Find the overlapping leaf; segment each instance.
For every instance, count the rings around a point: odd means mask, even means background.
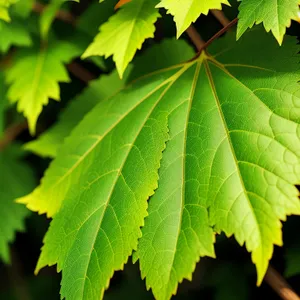
[[[10,148],[5,151],[0,153],[0,206],[1,210],[0,225],[1,230],[0,245],[0,256],[7,264],[10,260],[9,245],[14,239],[16,232],[24,230],[24,219],[28,214],[28,210],[25,209],[20,205],[14,202],[14,199],[28,193],[28,191],[34,187],[35,180],[31,169],[23,162],[21,160],[16,153],[15,149]]]
[[[121,269],[137,243],[146,213],[148,197],[152,195],[157,186],[157,171],[167,136],[167,122],[166,113],[159,108],[157,95],[162,95],[166,87],[159,75],[157,79],[142,90],[136,90],[135,86],[124,91],[113,98],[99,104],[85,118],[81,123],[83,127],[77,127],[60,150],[60,154],[53,163],[51,172],[55,175],[57,168],[61,168],[63,162],[72,173],[73,179],[76,171],[78,180],[76,191],[72,188],[66,195],[63,206],[55,217],[48,235],[46,239],[52,241],[45,248],[39,261],[38,268],[48,264],[58,263],[58,269],[64,268],[62,295],[71,299],[87,299],[100,298],[108,284],[110,278],[115,270]],[[82,248],[78,248],[77,238],[83,240]],[[57,234],[57,229],[62,229],[66,235]],[[56,175],[54,184],[60,180]],[[72,277],[77,281],[75,287]],[[64,218],[67,214],[71,219]],[[89,277],[89,284],[85,279]]]
[[[31,44],[31,38],[29,33],[24,26],[24,22],[16,20],[15,19],[12,23],[8,23],[4,21],[0,20],[0,52],[4,53],[8,51],[10,47],[14,45],[17,46],[30,46]]]
[[[177,38],[189,27],[191,23],[195,22],[200,15],[203,14],[207,15],[210,9],[222,9],[222,4],[226,4],[229,5],[229,2],[226,0],[208,0],[204,1],[194,0],[162,0],[156,7],[166,8],[167,12],[173,15],[176,23],[177,31]]]
[[[292,20],[296,20],[299,18],[300,8],[299,10],[300,0],[276,0],[272,1],[268,0],[241,0],[238,26],[237,37],[239,38],[247,29],[255,24],[263,23],[266,30],[269,31],[271,30],[273,34],[280,44],[282,43],[286,28],[290,26]]]
[[[25,149],[33,152],[41,156],[50,157],[54,158],[56,156],[58,148],[62,145],[65,138],[70,134],[72,129],[81,121],[85,114],[89,112],[93,107],[101,101],[107,98],[117,90],[124,86],[124,82],[119,79],[117,72],[113,72],[112,74],[100,78],[91,82],[88,88],[81,94],[75,98],[61,115],[60,120],[56,123],[48,130],[43,133],[39,138],[24,145]]]
[[[128,67],[121,81],[116,71],[107,76],[102,76],[97,80],[93,81],[87,89],[80,95],[74,99],[61,115],[60,120],[56,123],[48,130],[39,136],[39,138],[24,145],[25,149],[39,155],[53,158],[56,156],[57,150],[62,144],[64,140],[70,133],[73,128],[77,125],[87,112],[91,110],[96,104],[113,94],[119,89],[124,86],[126,82],[129,82],[136,78],[161,68],[168,67],[179,62],[183,62],[193,57],[194,53],[193,49],[183,40],[176,41],[175,39],[165,39],[161,44],[155,45],[144,52],[142,56],[136,58],[131,67]],[[42,200],[38,198],[38,202],[34,205],[32,200],[28,200],[31,204],[31,208],[38,211]],[[156,63],[145,64],[145,61],[150,62],[155,59]],[[51,205],[48,200],[44,205]]]
[[[69,82],[69,77],[64,64],[81,53],[77,48],[66,42],[52,41],[48,47],[42,48],[23,49],[19,51],[12,67],[7,70],[6,79],[10,86],[7,96],[12,103],[16,102],[18,111],[23,112],[24,116],[28,119],[29,127],[31,134],[35,133],[36,123],[44,105],[48,104],[49,98],[56,100],[60,100],[60,93],[59,82]]]
[[[86,100],[86,95],[92,96],[97,89],[97,95],[95,100],[88,100],[95,103],[104,100],[104,95],[108,96],[114,94],[127,80],[127,76],[130,81],[136,78],[143,75],[148,72],[153,72],[160,68],[170,67],[174,64],[189,60],[194,54],[193,49],[185,42],[181,40],[179,41],[173,40],[165,40],[161,43],[147,50],[141,57],[137,57],[132,68],[128,68],[122,82],[114,73],[107,77],[103,77],[96,81],[83,95],[78,98],[76,102],[82,102]],[[72,184],[76,184],[78,180],[78,175],[81,169],[81,160],[76,165],[74,169],[69,169],[62,172],[60,180],[54,185],[56,178],[51,175],[47,172],[42,182],[41,186],[29,195],[19,200],[28,206],[32,210],[41,213],[47,213],[48,216],[52,216],[57,213],[66,194],[67,190],[65,190],[66,185],[72,186]],[[52,130],[44,136],[42,135],[40,140],[27,146],[41,155],[54,155],[58,146],[56,144],[58,140],[62,142],[68,133],[64,134],[66,126],[68,127],[67,131],[70,133],[71,129],[67,124],[79,121],[79,107],[75,103],[67,109],[68,118],[62,118],[62,121],[58,123],[54,130],[55,137]],[[76,106],[76,117],[78,114],[78,119],[73,115],[74,106]],[[85,109],[81,109],[82,117],[83,119]],[[151,63],[154,56],[156,64]],[[45,145],[50,147],[45,149]],[[53,175],[57,172],[54,170]],[[75,118],[74,122],[71,118]],[[51,147],[49,143],[53,143]],[[110,84],[113,84],[113,89]]]
[[[255,30],[237,42],[232,34],[209,47],[209,55],[203,52],[197,60],[158,71],[144,77],[110,99],[97,105],[75,129],[62,147],[59,154],[47,172],[41,186],[31,195],[19,201],[27,203],[42,201],[39,210],[52,215],[58,210],[51,224],[37,268],[57,263],[62,273],[62,297],[69,299],[100,299],[114,271],[121,269],[140,238],[135,256],[140,262],[142,276],[157,299],[169,299],[184,278],[190,278],[200,256],[214,256],[214,232],[224,231],[227,236],[234,235],[239,244],[245,244],[257,268],[259,284],[263,278],[273,251],[273,245],[282,245],[281,221],[291,214],[300,214],[299,193],[294,185],[300,183],[300,89],[298,83],[300,76],[296,41],[291,38],[280,48],[266,32]],[[141,235],[139,227],[143,225],[147,207],[147,200],[157,186],[158,179],[158,187],[149,202],[148,213]],[[48,200],[51,206],[44,205]]]
[[[0,19],[5,21],[8,22],[11,20],[9,14],[8,10],[10,6],[20,0],[0,0]]]
[[[95,38],[94,42],[91,44],[83,55],[84,58],[94,55],[98,55],[108,57],[113,55],[113,59],[116,63],[116,67],[121,77],[130,61],[132,60],[138,48],[140,49],[145,39],[153,37],[155,29],[154,23],[160,15],[155,7],[156,0],[132,0],[132,1],[121,7],[119,11],[100,27],[100,33]]]
[[[4,53],[8,51],[11,46],[30,46],[32,42],[31,41],[30,33],[28,29],[28,23],[27,25],[28,20],[24,21],[24,18],[28,17],[30,13],[32,8],[33,0],[21,0],[12,2],[14,5],[11,7],[10,12],[11,18],[10,22],[5,21],[0,19],[0,52]]]

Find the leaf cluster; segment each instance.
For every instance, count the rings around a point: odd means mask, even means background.
[[[30,210],[52,218],[36,268],[36,274],[42,267],[55,265],[62,274],[61,297],[68,299],[102,299],[115,271],[122,270],[130,257],[139,264],[142,279],[158,300],[170,299],[184,279],[191,279],[197,263],[204,257],[216,258],[216,240],[223,232],[228,238],[232,237],[249,252],[257,271],[257,284],[261,285],[276,246],[283,246],[282,225],[289,215],[300,215],[299,190],[300,178],[300,89],[299,46],[295,37],[285,35],[292,21],[299,18],[299,0],[264,1],[258,0],[242,0],[238,2],[237,29],[233,29],[223,13],[223,20],[229,24],[205,44],[194,30],[201,27],[196,20],[208,18],[209,13],[228,9],[235,1],[219,0],[155,0],[97,1],[86,5],[78,1],[52,0],[45,5],[26,0],[0,0],[0,135],[0,192],[4,214],[0,221],[2,233],[0,241],[0,255],[5,262],[9,261],[8,245],[13,241],[15,232],[24,230],[23,222]],[[57,121],[46,129],[41,125],[55,104],[49,100],[64,101],[64,86],[72,90],[71,99],[58,114]],[[286,255],[288,277],[299,273],[299,242],[295,240]],[[36,175],[28,163],[28,155],[50,159],[51,163],[36,186]],[[26,120],[29,134],[21,146],[11,138],[9,125]],[[230,263],[217,269],[218,276],[210,284],[219,284],[223,295],[231,291],[217,280],[232,268],[234,274],[240,274],[240,268]],[[176,37],[165,38],[163,26],[176,28]],[[85,82],[85,87],[77,92],[75,75]],[[228,276],[227,284],[235,284],[232,276]],[[187,40],[188,35],[196,47]]]

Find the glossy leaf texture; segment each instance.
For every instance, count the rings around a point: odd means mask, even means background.
[[[152,195],[157,187],[157,171],[167,137],[167,120],[165,112],[159,109],[157,95],[163,93],[165,87],[159,79],[148,87],[144,91],[128,89],[113,98],[99,104],[84,119],[81,126],[77,127],[60,150],[60,154],[67,152],[70,159],[67,163],[75,168],[77,164],[82,163],[76,172],[80,171],[77,190],[69,190],[70,194],[77,193],[76,197],[66,195],[63,206],[54,219],[46,239],[50,240],[45,247],[38,264],[38,269],[44,265],[58,263],[58,268],[65,270],[62,282],[62,295],[70,299],[75,299],[79,297],[84,299],[99,298],[103,293],[114,270],[121,269],[131,253],[136,247],[138,239],[141,235],[139,229],[143,224],[146,213],[148,197]],[[59,154],[53,164],[53,170],[63,162],[59,159],[66,157]],[[77,238],[86,240],[83,248],[78,249]],[[75,287],[72,278],[77,278]],[[87,286],[86,277],[91,279]],[[70,217],[69,221],[65,218],[66,214]],[[70,145],[75,152],[72,155]],[[60,234],[56,235],[59,228]],[[83,127],[85,132],[81,132]],[[79,254],[83,250],[83,255]]]
[[[217,232],[224,231],[227,236],[234,235],[240,245],[246,244],[246,249],[252,253],[252,260],[256,264],[259,284],[262,280],[273,252],[273,244],[282,245],[280,220],[285,220],[287,214],[300,214],[300,207],[297,190],[294,185],[300,181],[299,156],[299,84],[299,73],[296,41],[290,40],[281,48],[276,46],[268,34],[258,31],[253,31],[236,44],[232,35],[217,42],[209,49],[212,56],[202,56],[178,81],[178,86],[169,97],[170,101],[175,98],[186,99],[186,107],[182,106],[174,117],[169,116],[169,131],[170,139],[164,152],[159,173],[159,186],[149,203],[148,211],[135,259],[139,259],[143,278],[146,277],[147,287],[152,289],[156,299],[169,299],[172,294],[176,293],[177,284],[185,278],[191,279],[191,275],[200,256],[208,255],[213,256],[211,227]]]
[[[154,37],[155,28],[154,24],[159,16],[158,10],[155,8],[156,0],[132,0],[132,1],[124,5],[105,23],[100,28],[100,33],[95,38],[92,44],[87,49],[83,55],[83,58],[96,55],[108,57],[112,55],[121,78],[127,66],[133,58],[137,50],[140,49],[145,39]]]
[[[42,110],[43,106],[48,104],[49,98],[60,101],[60,93],[59,82],[69,82],[69,77],[66,68],[64,64],[69,62],[73,58],[80,55],[80,49],[73,45],[67,42],[62,42],[53,40],[47,47],[43,47],[35,46],[29,49],[21,49],[17,54],[11,67],[6,70],[6,82],[10,85],[7,96],[11,103],[17,103],[17,107],[18,111],[23,113],[28,120],[29,128],[31,134],[35,134],[37,120]]]
[[[222,9],[222,4],[226,4],[229,5],[229,2],[226,0],[208,0],[204,1],[194,0],[161,0],[157,7],[160,8],[166,8],[167,12],[173,15],[177,30],[177,37],[179,37],[192,23],[196,21],[201,14],[207,15],[210,9]]]
[[[239,17],[238,27],[237,34],[238,39],[250,26],[250,28],[255,24],[263,23],[266,31],[271,31],[279,43],[281,45],[286,31],[286,28],[290,26],[292,20],[298,20],[299,18],[300,8],[299,10],[300,0],[278,0],[274,1],[266,0],[240,0],[242,1],[239,8],[240,12],[238,17]]]
[[[29,215],[29,211],[21,205],[14,202],[15,198],[22,196],[35,186],[34,174],[28,165],[21,160],[20,151],[14,144],[12,146],[0,152],[0,200],[1,198],[0,205],[1,212],[0,223],[1,232],[0,243],[0,257],[4,262],[9,263],[10,261],[10,255],[9,244],[14,240],[16,232],[24,230],[24,218]]]
[[[87,88],[71,102],[61,114],[58,122],[46,131],[41,134],[37,139],[29,142],[23,146],[25,150],[30,151],[40,156],[53,158],[56,156],[58,149],[63,143],[64,139],[70,134],[73,128],[77,125],[87,112],[91,110],[96,104],[117,92],[120,89],[127,83],[141,76],[161,68],[168,67],[177,63],[187,61],[195,54],[192,48],[183,40],[178,41],[174,39],[165,39],[162,43],[155,45],[144,52],[143,55],[136,57],[132,65],[127,68],[122,80],[119,78],[118,74],[115,70],[110,74],[106,76],[102,76],[98,79],[91,82]],[[155,59],[156,64],[145,64],[145,60],[150,62]],[[34,210],[36,208],[30,207]]]
[[[119,78],[118,74],[115,70],[110,74],[106,76],[102,76],[98,79],[91,82],[88,87],[69,104],[65,110],[61,113],[59,121],[53,125],[50,129],[41,134],[37,139],[29,142],[24,145],[24,149],[41,156],[55,158],[58,148],[62,145],[64,140],[71,132],[73,128],[77,125],[87,112],[91,110],[96,104],[114,94],[127,83],[141,76],[161,68],[168,67],[177,63],[186,61],[195,55],[192,48],[183,40],[178,41],[174,39],[165,39],[162,43],[155,45],[144,52],[143,55],[136,57],[132,65],[127,68],[122,80]],[[152,62],[155,58],[156,64],[145,64],[145,61]],[[39,199],[37,208],[31,207],[34,210],[39,210],[39,205],[42,199]]]
[[[68,116],[47,132],[39,139],[27,145],[30,150],[37,152],[41,155],[46,155],[55,156],[58,145],[54,145],[59,141],[63,141],[67,135],[66,128],[70,134],[73,121],[68,119],[75,113],[72,111],[76,110],[76,118],[78,121],[84,117],[85,110],[81,109],[81,118],[77,102],[81,102],[85,101],[87,95],[91,95],[97,93],[95,100],[88,100],[95,104],[105,100],[104,96],[108,96],[116,93],[117,89],[121,88],[127,81],[131,81],[148,72],[153,72],[160,68],[165,68],[177,63],[185,61],[194,56],[193,48],[183,41],[172,40],[165,40],[160,44],[148,49],[142,56],[136,58],[133,66],[129,67],[125,73],[122,81],[118,79],[115,72],[106,77],[102,77],[86,89],[84,93],[75,100],[76,103],[70,105],[65,112]],[[58,212],[65,197],[67,192],[65,189],[66,185],[72,186],[77,184],[81,169],[85,162],[84,160],[79,160],[73,169],[72,164],[65,170],[62,170],[61,176],[56,184],[56,175],[57,169],[53,166],[54,170],[49,169],[42,180],[41,186],[27,196],[19,200],[21,202],[27,205],[29,209],[52,216]],[[45,145],[49,145],[49,141],[55,144],[50,148],[45,149]],[[155,64],[150,63],[154,56],[156,60]],[[111,88],[110,84],[113,84],[115,90]],[[65,129],[59,131],[57,127]]]
[[[101,299],[114,271],[122,269],[132,251],[137,249],[134,255],[135,260],[139,259],[142,276],[157,299],[169,299],[176,291],[178,283],[185,278],[191,279],[196,264],[202,256],[214,256],[214,235],[223,231],[228,236],[234,235],[240,245],[245,244],[258,271],[258,284],[262,280],[273,252],[273,246],[282,244],[281,221],[285,221],[287,215],[300,214],[299,194],[295,185],[300,183],[300,124],[299,49],[294,38],[288,38],[283,46],[279,47],[271,36],[262,30],[253,30],[236,42],[234,34],[229,34],[216,42],[204,53],[194,60],[145,75],[111,98],[100,102],[70,134],[46,173],[41,185],[30,195],[19,200],[42,213],[46,211],[49,216],[55,215],[45,239],[37,270],[46,265],[58,264],[58,270],[62,270],[62,284],[61,295],[67,299]]]

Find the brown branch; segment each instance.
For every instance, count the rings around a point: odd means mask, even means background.
[[[68,70],[76,77],[86,83],[89,83],[89,81],[94,80],[96,77],[89,71],[76,62],[71,62],[71,63],[67,65]]]
[[[76,17],[68,11],[60,9],[56,13],[56,18],[67,23],[74,25],[76,24]],[[37,2],[33,4],[32,10],[35,12],[40,14],[43,13],[47,6],[38,2]]]
[[[238,19],[236,18],[232,20],[228,25],[224,27],[213,36],[206,42],[205,43],[199,50],[195,57],[192,59],[191,60],[197,59],[200,55],[202,51],[206,49],[213,41],[225,33],[232,27],[237,23]]]
[[[205,44],[204,40],[202,39],[200,35],[197,31],[193,25],[190,25],[186,31],[186,32],[198,51],[200,51]]]
[[[3,138],[0,141],[0,151],[1,151],[9,145],[12,141],[16,139],[19,134],[25,130],[28,126],[26,121],[25,121],[21,123],[14,124],[5,131],[4,134]]]
[[[264,279],[280,297],[284,300],[300,300],[300,298],[281,275],[271,266],[269,266],[269,267],[266,274]]]
[[[227,26],[230,22],[231,21],[227,18],[223,12],[224,11],[214,9],[212,10],[211,11],[214,16],[223,26],[223,27]]]

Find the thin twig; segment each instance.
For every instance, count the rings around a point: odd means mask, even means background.
[[[86,83],[89,83],[89,81],[94,80],[96,77],[92,73],[76,62],[75,63],[74,61],[67,65],[68,70],[76,77]]]
[[[192,60],[193,60],[199,57],[202,51],[206,49],[213,41],[222,35],[226,32],[237,23],[238,19],[236,18],[232,20],[228,25],[224,27],[219,31],[212,37],[201,47],[196,55]]]
[[[14,140],[15,140],[17,136],[25,130],[28,126],[26,121],[20,123],[14,124],[5,131],[4,134],[3,138],[0,141],[0,151],[1,151],[6,147]]]
[[[284,300],[300,300],[300,298],[281,275],[271,266],[269,266],[269,267],[266,274],[264,279],[280,297]]]
[[[214,16],[223,26],[223,27],[227,26],[230,22],[231,21],[227,18],[222,10],[218,10],[215,9],[211,10],[211,11]]]
[[[74,25],[76,24],[76,17],[68,11],[60,9],[56,13],[56,18],[67,23]],[[33,4],[32,10],[37,13],[41,14],[47,7],[47,6],[38,2],[37,2]]]
[[[205,44],[204,40],[202,39],[200,35],[197,31],[193,25],[190,25],[186,31],[186,32],[198,51],[200,51]]]

